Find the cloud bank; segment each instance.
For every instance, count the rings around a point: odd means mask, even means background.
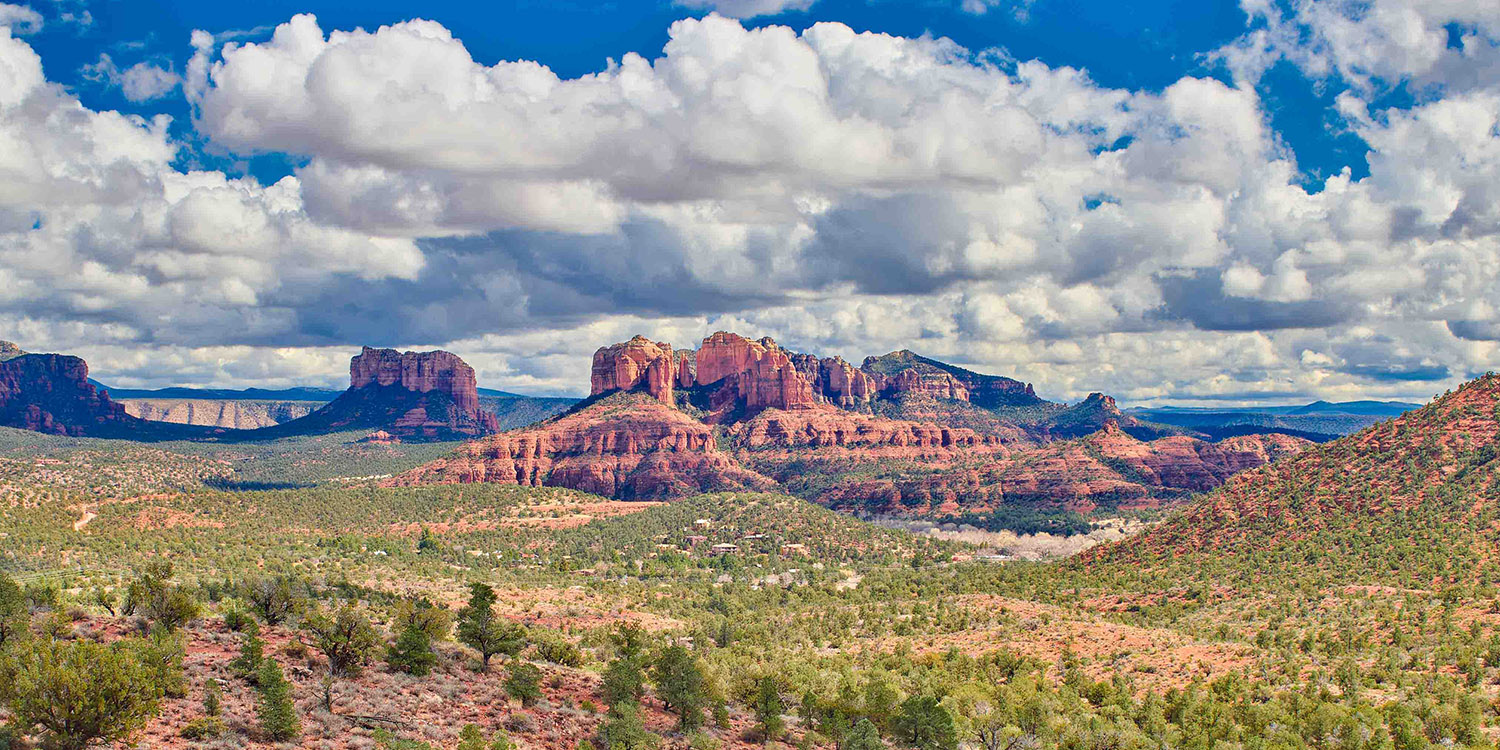
[[[1080,71],[1033,61],[1008,66],[940,39],[858,33],[838,23],[750,29],[721,15],[675,22],[659,57],[626,56],[591,75],[564,79],[534,61],[477,62],[451,30],[425,20],[360,31],[325,30],[312,15],[294,16],[263,43],[219,43],[200,32],[182,82],[199,136],[234,155],[288,154],[302,166],[275,185],[176,168],[166,122],[91,111],[43,77],[35,51],[13,35],[0,39],[0,169],[13,176],[0,191],[0,320],[82,348],[152,347],[188,358],[210,346],[317,352],[365,343],[448,345],[473,360],[490,383],[555,391],[577,389],[591,348],[640,329],[685,345],[718,326],[777,336],[796,346],[854,356],[905,346],[1032,381],[1055,398],[1106,388],[1130,399],[1420,394],[1494,365],[1500,333],[1500,14],[1453,3],[1293,4],[1244,0],[1253,27],[1215,55],[1230,76],[1183,78],[1158,92],[1105,89]],[[1280,60],[1349,88],[1338,100],[1338,120],[1368,145],[1369,177],[1334,176],[1310,193],[1253,83]],[[1395,89],[1411,93],[1406,107],[1379,106]],[[224,368],[215,382],[243,380]]]

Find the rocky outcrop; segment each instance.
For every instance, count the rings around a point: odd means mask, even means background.
[[[772,448],[790,449],[835,447],[844,448],[894,447],[911,449],[911,455],[930,450],[963,451],[998,444],[995,439],[987,439],[968,429],[874,417],[825,408],[795,411],[767,410],[751,419],[728,428],[726,432],[733,448],[753,450]]]
[[[0,425],[41,432],[74,436],[112,434],[132,427],[139,422],[127,414],[121,405],[112,401],[106,392],[99,391],[88,379],[89,370],[86,362],[78,357],[55,354],[19,354],[0,362]]]
[[[322,403],[297,401],[222,400],[202,399],[126,399],[119,402],[129,415],[150,421],[219,428],[248,430],[274,426],[307,416],[320,407]]]
[[[1070,439],[1091,435],[1105,429],[1110,424],[1139,439],[1154,439],[1183,432],[1170,427],[1146,422],[1124,413],[1119,409],[1113,397],[1097,392],[1091,394],[1083,401],[1058,411],[1047,419],[1043,426],[1049,436],[1055,439]]]
[[[457,356],[445,351],[407,352],[366,347],[350,361],[351,387],[330,403],[307,416],[259,431],[262,437],[277,437],[287,434],[317,434],[347,430],[384,430],[400,440],[451,440],[479,437],[500,431],[496,416],[480,406],[474,369]]]
[[[419,352],[399,352],[393,349],[377,349],[366,346],[358,356],[352,358],[350,366],[351,390],[361,389],[371,386],[394,388],[418,394],[439,393],[448,398],[456,409],[466,413],[476,413],[479,409],[476,377],[473,368],[454,354],[443,351]]]
[[[880,389],[874,378],[844,361],[840,356],[821,360],[818,364],[818,391],[831,403],[844,409],[855,409],[868,404],[876,397]]]
[[[581,410],[542,424],[468,443],[451,455],[390,480],[391,485],[447,483],[487,483],[564,487],[620,499],[662,499],[714,491],[731,491],[773,488],[773,482],[738,465],[730,456],[720,450],[712,428],[643,394],[624,393],[606,397]]]
[[[699,349],[674,352],[670,345],[635,336],[632,340],[599,349],[594,356],[591,378],[591,394],[596,396],[616,391],[643,390],[664,403],[673,404],[673,389],[692,389],[708,394],[708,407],[716,413],[715,421],[752,415],[764,409],[796,410],[826,403],[850,409],[866,404],[877,395],[874,379],[838,358],[823,359],[782,349],[771,337],[753,340],[732,333],[717,332],[704,339]]]
[[[19,346],[11,342],[0,340],[0,362],[2,362],[26,354]]]
[[[678,378],[677,361],[669,344],[654,342],[638,335],[627,342],[601,348],[594,354],[591,377],[591,396],[616,391],[628,391],[640,388],[667,405],[673,403],[673,390]]]
[[[878,357],[867,357],[860,368],[873,378],[881,396],[887,398],[901,398],[912,395],[968,402],[986,408],[1009,406],[1036,406],[1048,403],[1037,397],[1031,385],[1014,379],[977,373],[966,369],[920,356],[908,350],[901,350]]]

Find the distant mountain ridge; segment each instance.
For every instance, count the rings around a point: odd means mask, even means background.
[[[1384,420],[1398,416],[1421,406],[1404,402],[1368,401],[1333,402],[1319,401],[1303,405],[1213,408],[1193,407],[1148,407],[1128,409],[1129,413],[1154,422],[1198,431],[1217,437],[1243,433],[1244,429],[1279,431],[1304,436],[1322,443],[1355,432]]]

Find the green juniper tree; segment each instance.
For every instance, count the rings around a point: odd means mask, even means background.
[[[490,660],[496,654],[516,655],[525,644],[525,630],[518,625],[504,620],[495,613],[496,594],[492,588],[482,583],[473,583],[471,587],[471,595],[468,604],[459,612],[458,639],[480,653],[482,669],[487,671]]]
[[[388,647],[386,657],[387,662],[393,670],[405,672],[420,677],[429,675],[438,658],[432,649],[431,638],[425,630],[416,624],[406,626],[394,643]]]
[[[257,714],[261,730],[267,738],[274,742],[284,742],[297,738],[301,733],[301,722],[292,699],[291,686],[287,680],[280,664],[274,658],[263,658],[259,669],[257,680]]]
[[[710,702],[703,672],[696,658],[682,645],[671,645],[662,651],[652,669],[652,677],[656,687],[657,695],[670,710],[678,715],[680,728],[685,731],[697,728],[703,724],[703,710]]]
[[[509,696],[521,702],[523,706],[530,707],[543,697],[543,693],[541,689],[541,671],[535,666],[526,662],[516,662],[510,667],[504,685],[504,689]]]
[[[38,639],[10,644],[0,658],[0,681],[16,726],[41,729],[46,747],[58,750],[80,750],[91,744],[126,739],[157,713],[163,694],[159,681],[162,676],[155,665],[143,663],[140,657],[146,647],[132,639],[105,645],[87,641],[58,641]]]

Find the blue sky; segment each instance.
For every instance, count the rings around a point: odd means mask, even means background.
[[[685,347],[718,328],[774,337],[795,348],[856,359],[901,347],[1035,383],[1044,396],[1066,399],[1103,389],[1133,403],[1209,403],[1424,396],[1496,366],[1500,338],[1500,10],[1487,1],[1364,0],[1109,3],[1080,0],[689,0],[673,3],[199,3],[126,0],[39,0],[0,5],[0,204],[0,339],[88,356],[100,378],[123,386],[336,384],[359,344],[450,348],[475,363],[486,386],[545,393],[578,392],[593,348],[640,332]]]
[[[248,41],[264,40],[275,26],[298,13],[314,13],[327,28],[372,28],[421,17],[458,31],[477,62],[536,59],[568,78],[597,71],[628,51],[652,57],[665,45],[669,23],[686,15],[702,15],[712,10],[659,2],[515,2],[511,3],[405,2],[332,3],[280,0],[252,3],[157,2],[137,0],[87,4],[92,24],[51,23],[30,40],[48,63],[50,77],[73,87],[88,106],[148,114],[168,112],[178,119],[181,136],[191,138],[188,107],[179,99],[136,104],[122,96],[119,89],[88,80],[84,69],[106,53],[123,69],[142,61],[180,69],[191,54],[190,35],[196,28]],[[1228,71],[1207,55],[1243,34],[1251,22],[1236,2],[1141,2],[1120,13],[1120,3],[1097,0],[1040,0],[1029,5],[998,6],[981,14],[965,11],[961,2],[940,0],[822,0],[809,7],[745,19],[746,25],[787,25],[800,30],[820,21],[838,21],[855,29],[901,35],[947,37],[973,52],[1079,68],[1101,85],[1114,88],[1160,90],[1187,74],[1228,78]],[[1278,105],[1270,111],[1278,132],[1296,154],[1310,190],[1346,166],[1359,177],[1367,173],[1362,142],[1326,114],[1335,96],[1346,88],[1339,81],[1311,80],[1289,64],[1282,64],[1261,82],[1261,94]],[[251,167],[263,180],[272,180],[291,169],[284,158],[253,161]],[[59,3],[56,13],[77,12]]]

